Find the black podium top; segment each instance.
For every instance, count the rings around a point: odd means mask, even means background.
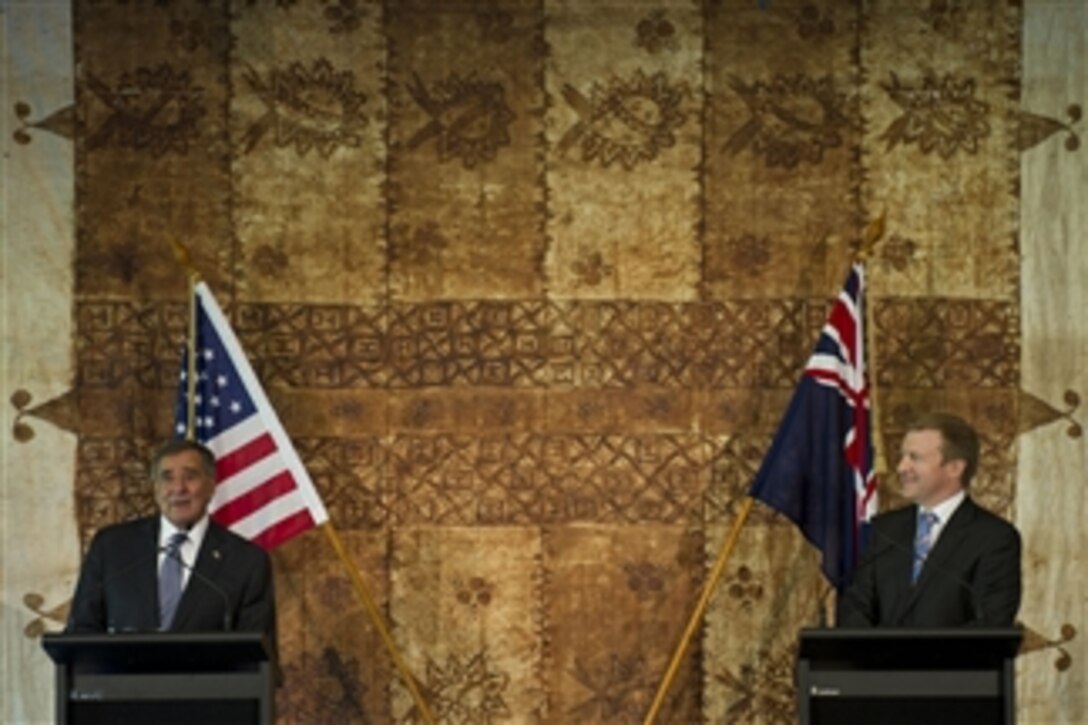
[[[251,632],[225,633],[68,634],[60,633],[43,635],[42,646],[57,665],[66,665],[74,671],[118,672],[133,671],[171,672],[228,671],[250,670],[269,660],[267,643],[263,634]]]
[[[936,663],[946,669],[985,667],[1002,660],[1015,657],[1020,647],[1022,632],[1018,627],[1004,628],[958,628],[936,629],[884,628],[858,629],[802,629],[798,659],[809,660],[825,668],[835,666],[860,669],[931,667]]]

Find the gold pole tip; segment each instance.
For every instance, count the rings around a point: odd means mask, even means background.
[[[883,238],[886,232],[886,210],[883,210],[879,216],[871,220],[867,225],[864,232],[859,253],[859,259],[864,260],[869,258],[878,242]]]
[[[192,254],[188,246],[179,241],[175,238],[171,237],[170,242],[176,259],[187,271],[194,282],[199,281],[200,276],[193,262]]]

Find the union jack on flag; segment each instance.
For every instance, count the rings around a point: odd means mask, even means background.
[[[309,475],[266,396],[228,322],[207,286],[203,282],[196,284],[196,375],[193,438],[208,447],[216,457],[217,487],[208,509],[213,520],[269,550],[328,520],[327,513]],[[188,431],[188,347],[183,354],[174,428],[177,437],[185,437]]]
[[[783,514],[798,526],[806,538],[822,552],[822,571],[840,592],[849,584],[867,527],[877,508],[877,482],[874,474],[868,387],[865,365],[864,304],[864,267],[859,263],[853,265],[843,288],[830,313],[789,406],[750,489],[750,495]]]

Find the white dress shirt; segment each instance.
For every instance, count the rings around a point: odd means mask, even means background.
[[[175,533],[182,532],[189,538],[180,545],[179,554],[183,563],[182,572],[182,591],[187,585],[192,570],[194,566],[209,524],[209,518],[206,514],[188,530],[178,528],[165,517],[161,517],[159,543],[158,568],[159,572],[166,556],[166,549]]]
[[[932,529],[930,535],[930,551],[935,546],[941,533],[955,512],[966,498],[966,491],[962,489],[959,492],[938,504],[930,510],[937,516],[937,520]],[[919,507],[920,512],[925,510]]]

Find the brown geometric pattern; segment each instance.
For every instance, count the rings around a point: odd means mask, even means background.
[[[123,384],[133,384],[146,388],[175,388],[178,377],[180,354],[188,326],[188,306],[183,303],[176,304],[153,302],[140,303],[131,301],[89,301],[76,304],[77,336],[75,344],[77,383],[80,388],[114,388]]]
[[[943,388],[947,387],[992,388],[1015,388],[1019,379],[1019,310],[1015,304],[997,301],[973,300],[953,300],[932,298],[917,300],[884,299],[876,304],[875,320],[879,346],[877,385],[899,388]]]
[[[82,543],[103,524],[154,510],[144,468],[151,448],[170,432],[179,353],[187,327],[184,272],[169,251],[172,238],[183,241],[220,301],[440,722],[639,722],[644,716],[708,568],[739,510],[870,218],[886,214],[887,232],[868,267],[877,435],[889,470],[908,421],[929,408],[957,409],[980,425],[984,458],[973,495],[1001,514],[1012,515],[1017,436],[1028,426],[1073,415],[1022,395],[1017,234],[1019,151],[1058,134],[1075,150],[1081,106],[1061,120],[1019,112],[1017,4],[944,2],[598,3],[254,0],[250,2],[75,0],[76,106],[71,114],[18,106],[20,145],[41,127],[71,128],[77,168],[73,389],[32,408],[29,393],[16,398],[22,442],[33,445],[29,418],[61,426],[79,438],[74,487]],[[699,636],[667,698],[661,721],[792,722],[792,673],[796,627],[813,623],[824,592],[815,554],[787,520],[756,504]],[[420,717],[323,534],[312,532],[274,552],[284,672],[277,706],[285,722],[420,722]],[[883,507],[897,503],[893,476],[883,476]]]
[[[80,540],[84,548],[98,529],[110,523],[152,513],[156,510],[152,488],[148,480],[146,465],[152,451],[151,447],[130,437],[114,439],[94,438],[87,436],[80,438],[77,455],[76,501],[80,525]]]
[[[355,306],[244,304],[229,307],[239,339],[252,356],[257,373],[267,386],[284,385],[301,388],[442,388],[472,386],[528,388],[576,386],[594,389],[649,385],[676,388],[790,388],[825,315],[826,301],[738,301],[710,303],[601,302],[597,303],[510,302],[450,303],[394,306],[370,309]],[[91,387],[107,387],[129,379],[147,388],[174,387],[179,350],[184,340],[188,310],[182,303],[87,302],[79,303],[80,334],[78,352],[82,382]]]
[[[550,387],[574,384],[595,389],[644,385],[685,388],[790,388],[803,365],[826,310],[825,303],[783,300],[687,304],[490,302],[400,306],[374,310],[350,306],[243,304],[234,309],[235,328],[265,384],[305,388]],[[983,388],[1015,386],[1018,378],[1017,307],[1011,303],[970,300],[884,300],[876,301],[875,323],[881,346],[876,363],[880,386],[929,388],[962,385]],[[107,387],[129,379],[148,388],[173,387],[188,314],[184,304],[87,303],[78,305],[80,378],[83,386]]]
[[[378,440],[363,438],[330,437],[326,438],[294,438],[295,445],[321,495],[322,499],[329,511],[334,511],[337,525],[348,530],[382,529],[390,524],[392,505],[388,482],[392,473],[386,463],[388,456]]]
[[[390,468],[398,474],[391,505],[398,524],[496,525],[586,522],[605,523],[659,522],[680,523],[697,521],[708,472],[710,442],[695,436],[542,436],[528,434],[495,438],[455,436],[396,438],[392,445]]]

